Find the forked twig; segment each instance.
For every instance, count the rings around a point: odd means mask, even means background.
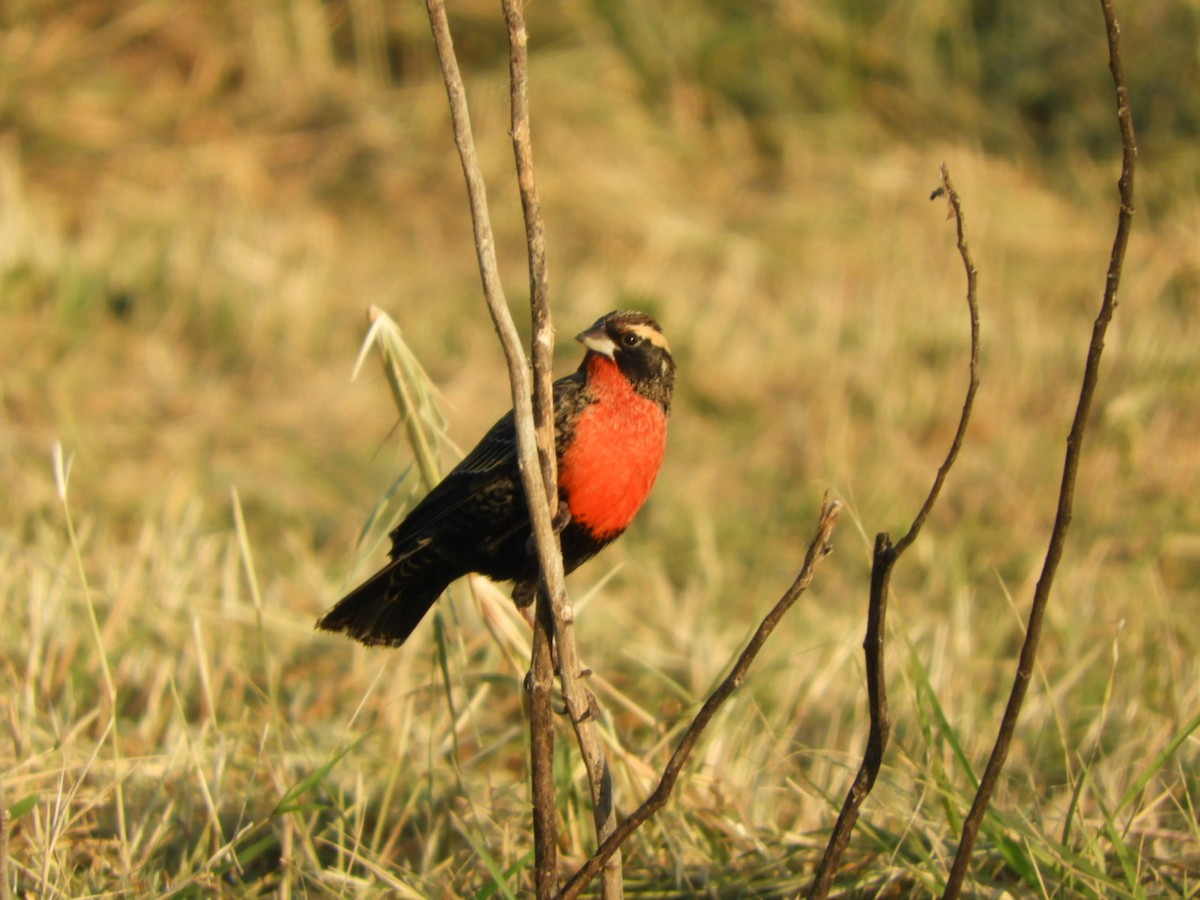
[[[1133,194],[1137,149],[1120,49],[1120,32],[1111,0],[1099,0],[1106,26],[1110,70],[1116,94],[1116,109],[1123,149],[1121,174],[1118,183],[1120,206],[1100,310],[1094,324],[1079,397],[1068,438],[1057,510],[1041,574],[1035,588],[1026,631],[1013,684],[994,747],[964,825],[943,898],[958,898],[968,869],[973,846],[1008,753],[1033,670],[1051,588],[1062,554],[1072,515],[1074,490],[1088,418],[1097,383],[1106,333],[1117,304],[1117,294],[1134,211]]]
[[[831,551],[829,540],[842,506],[837,500],[823,502],[815,534],[809,545],[803,565],[796,579],[760,624],[727,676],[707,699],[684,733],[669,760],[658,785],[645,801],[605,839],[596,852],[571,878],[558,896],[562,900],[577,897],[627,838],[665,805],[690,754],[702,733],[719,709],[743,681],[747,672],[768,638],[790,608],[811,583],[817,562]]]
[[[552,598],[565,598],[563,565],[549,501],[556,493],[555,484],[546,482],[539,456],[554,458],[553,429],[540,455],[526,357],[502,291],[483,178],[476,153],[463,81],[458,67],[443,0],[425,0],[449,102],[455,140],[466,179],[477,254],[485,298],[506,356],[518,442],[518,461],[535,540],[544,592]],[[553,796],[552,761],[553,722],[550,709],[549,636],[535,636],[534,661],[538,667],[531,681],[531,717],[540,736],[534,738],[535,789],[543,794],[535,804],[536,883],[539,897],[553,892],[557,841]],[[552,347],[552,338],[545,337],[548,314],[541,322],[542,332],[535,335],[534,346]],[[536,353],[535,363],[548,372],[549,353]],[[545,616],[535,616],[535,630],[548,628]],[[540,399],[544,405],[548,392],[542,389]],[[551,793],[548,804],[543,795]],[[544,408],[540,420],[547,419]],[[546,753],[547,740],[552,753]]]
[[[526,229],[530,275],[534,388],[534,413],[540,458],[549,509],[555,510],[558,503],[552,377],[554,335],[549,304],[544,228],[534,173],[527,89],[528,68],[527,35],[520,0],[502,0],[510,47],[510,73],[513,144]],[[547,578],[536,602],[550,605],[550,611],[539,611],[535,621],[553,627],[553,640],[558,652],[560,685],[588,776],[597,842],[601,843],[617,828],[611,774],[594,715],[598,703],[578,678],[585,669],[580,660],[575,639],[573,613],[560,577],[556,583]],[[603,900],[619,900],[624,895],[620,853],[616,853],[606,863],[602,878]],[[557,815],[550,781],[550,791],[535,792],[535,820]],[[554,746],[552,736],[533,739],[546,751]],[[539,658],[534,658],[534,682],[539,680]],[[548,755],[542,764],[548,768],[551,759]]]
[[[946,166],[941,167],[942,189],[933,196],[945,193],[956,224],[957,246],[966,272],[967,288],[966,297],[970,320],[969,382],[955,435],[924,502],[907,533],[894,546],[886,532],[877,534],[874,547],[866,635],[864,642],[870,721],[868,739],[862,763],[845,799],[808,893],[808,898],[826,898],[848,843],[861,806],[875,784],[889,737],[890,726],[884,670],[884,631],[891,573],[899,557],[916,539],[932,510],[963,443],[978,386],[979,322],[976,292],[977,272],[971,258],[960,201]]]
[[[503,7],[509,41],[511,132],[525,223],[528,254],[532,335],[533,390],[532,407],[541,473],[548,509],[557,511],[557,479],[552,378],[554,332],[549,307],[544,228],[534,173],[527,93],[527,33],[519,4],[513,0],[504,0]],[[530,677],[531,707],[531,778],[535,848],[535,896],[549,898],[557,887],[557,806],[553,767],[555,731],[552,695],[554,669],[552,647],[555,639],[554,608],[567,601],[561,574],[561,555],[555,543],[560,562],[557,594],[550,579],[545,579],[535,597]]]
[[[549,896],[555,885],[557,816],[552,772],[553,742],[551,635],[558,649],[560,682],[589,776],[599,840],[615,826],[609,769],[591,712],[593,700],[577,679],[582,668],[574,641],[573,612],[566,598],[560,546],[551,521],[557,505],[552,378],[553,331],[548,302],[544,232],[533,170],[527,95],[527,37],[519,4],[504,0],[504,12],[509,35],[513,142],[525,219],[530,268],[533,372],[532,409],[526,360],[500,285],[482,175],[474,146],[466,99],[442,0],[425,0],[450,104],[456,142],[466,178],[484,293],[507,358],[516,421],[520,466],[538,553],[541,581],[535,617],[531,680],[531,715],[537,896]],[[605,898],[621,897],[620,858],[606,868]]]

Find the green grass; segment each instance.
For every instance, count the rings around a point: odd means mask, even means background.
[[[455,588],[403,650],[375,652],[312,631],[313,619],[382,558],[381,535],[421,489],[417,458],[373,349],[351,381],[372,304],[391,315],[433,467],[452,463],[509,405],[502,356],[480,297],[462,184],[419,4],[190,6],[147,1],[124,7],[5,8],[0,43],[0,317],[0,671],[4,679],[0,779],[13,822],[7,877],[19,895],[519,896],[528,893],[531,843],[522,693],[529,638],[503,590],[481,581]],[[895,733],[879,783],[866,805],[838,885],[849,893],[919,895],[939,890],[1000,716],[1052,517],[1064,443],[1115,222],[1116,134],[1097,9],[1022,22],[967,20],[954,4],[810,6],[804,15],[708,3],[644,13],[622,4],[531,6],[533,133],[546,219],[561,374],[578,361],[569,336],[612,307],[644,307],[663,321],[681,369],[667,462],[650,504],[624,539],[571,579],[582,651],[605,709],[620,810],[628,811],[651,789],[676,737],[798,566],[824,490],[847,502],[833,555],[699,748],[677,797],[626,852],[629,893],[787,896],[805,886],[859,759],[866,729],[861,649],[872,535],[906,529],[948,444],[966,382],[967,327],[962,273],[943,205],[926,200],[945,159],[963,196],[981,286],[983,381],[967,443],[927,529],[895,572],[888,663]],[[1148,1],[1123,14],[1142,148],[1139,211],[1079,482],[1073,528],[1048,615],[1039,667],[972,871],[978,894],[1195,897],[1200,886],[1199,629],[1191,612],[1200,584],[1196,402],[1199,193],[1194,178],[1194,100],[1173,92],[1194,65],[1195,14]],[[517,305],[526,291],[522,228],[511,163],[499,11],[472,2],[453,8],[509,295]],[[577,863],[592,847],[586,785],[564,729],[558,769],[563,858]],[[1058,111],[1034,130],[1029,111]]]

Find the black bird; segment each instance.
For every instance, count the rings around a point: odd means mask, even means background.
[[[659,324],[641,312],[611,312],[576,337],[588,349],[578,370],[553,384],[560,504],[568,514],[560,536],[565,570],[571,572],[624,532],[649,495],[663,458],[676,367]],[[514,417],[511,410],[489,430],[477,446],[422,500],[392,533],[391,562],[320,617],[317,628],[346,634],[367,645],[402,645],[450,582],[473,571],[498,581],[517,580],[514,598],[529,600],[539,567],[531,543],[531,525],[518,467]]]

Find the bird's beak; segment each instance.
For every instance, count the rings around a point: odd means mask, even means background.
[[[608,335],[603,326],[596,326],[577,335],[575,339],[580,342],[589,350],[613,360],[617,349],[616,345]]]

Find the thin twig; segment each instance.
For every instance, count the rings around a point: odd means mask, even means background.
[[[965,269],[967,284],[966,297],[970,321],[969,382],[955,435],[925,500],[907,533],[894,546],[886,533],[877,533],[873,555],[866,636],[864,642],[870,724],[863,760],[845,799],[807,896],[816,900],[827,897],[844,851],[848,845],[861,806],[875,784],[890,734],[890,726],[884,669],[885,627],[891,573],[899,557],[916,540],[936,501],[963,444],[979,382],[978,367],[980,336],[976,291],[977,273],[970,254],[960,199],[950,179],[947,165],[941,167],[942,188],[935,196],[945,193],[956,225],[957,245]]]
[[[528,65],[527,34],[519,4],[513,0],[504,0],[503,7],[509,40],[511,132],[525,223],[529,265],[533,383],[533,415],[541,475],[549,510],[557,511],[557,481],[552,376],[554,331],[549,307],[544,228],[534,172],[527,92]],[[555,730],[552,704],[554,620],[554,607],[566,601],[560,552],[555,538],[555,553],[559,560],[558,592],[551,588],[552,579],[544,579],[535,599],[531,664],[531,772],[535,849],[535,891],[537,898],[549,898],[557,886],[557,807],[553,769]]]
[[[977,272],[970,253],[960,198],[951,180],[947,165],[943,163],[940,169],[942,184],[956,227],[956,245],[963,263],[966,279],[966,301],[968,306],[970,334],[969,383],[956,432],[945,460],[939,468],[926,500],[907,533],[896,543],[894,553],[897,557],[915,541],[932,509],[963,444],[979,382],[978,368],[980,347],[980,326],[977,296]]]
[[[534,418],[547,501],[553,512],[557,506],[557,471],[554,441],[554,417],[552,368],[554,335],[548,296],[548,270],[546,257],[544,224],[534,170],[527,86],[528,76],[527,34],[520,0],[502,0],[510,48],[511,133],[525,224],[528,253],[532,329],[531,350],[534,374]]]
[[[541,900],[553,896],[557,888],[557,804],[553,768],[555,728],[552,700],[553,686],[553,660],[551,647],[553,631],[552,606],[540,597],[535,605],[535,617],[532,643],[530,689],[531,784],[533,801],[535,868],[535,896]]]
[[[558,896],[562,900],[577,897],[595,876],[608,858],[645,822],[665,805],[690,754],[702,733],[722,705],[742,683],[749,669],[768,638],[790,608],[811,583],[817,562],[831,551],[829,541],[842,505],[835,500],[823,502],[815,534],[809,545],[804,562],[797,578],[763,620],[727,676],[708,698],[681,738],[668,762],[658,785],[650,795],[601,845],[596,852],[571,878]]]
[[[552,384],[553,329],[549,304],[544,228],[534,171],[527,90],[528,69],[527,34],[520,0],[502,0],[509,38],[512,132],[515,159],[525,221],[529,260],[534,380],[534,414],[542,472],[550,510],[557,510],[556,465]],[[579,658],[574,632],[574,616],[559,574],[557,580],[546,579],[537,598],[537,604],[549,603],[553,610],[554,642],[557,647],[561,688],[585,765],[591,792],[597,843],[601,843],[617,828],[611,774],[596,722],[596,701],[578,679],[584,668]],[[602,897],[606,900],[619,900],[624,895],[620,852],[608,859],[602,878]],[[552,794],[535,794],[535,820],[556,814]],[[534,738],[533,747],[552,751],[553,741]],[[539,656],[534,658],[534,684],[539,684]],[[539,610],[534,624],[551,622]],[[537,764],[549,766],[550,756]],[[561,555],[557,565],[561,574]]]
[[[1111,0],[1099,0],[1106,25],[1110,69],[1115,89],[1117,114],[1123,149],[1121,174],[1118,184],[1120,206],[1100,310],[1094,323],[1080,393],[1068,439],[1056,515],[1042,570],[1034,592],[1026,631],[1013,684],[994,747],[964,825],[943,898],[958,898],[968,869],[973,846],[1008,753],[1034,666],[1045,612],[1072,516],[1074,490],[1088,417],[1098,381],[1105,336],[1117,304],[1117,294],[1134,211],[1133,194],[1137,149],[1120,49],[1120,32]]]
[[[549,501],[557,489],[544,481],[532,403],[527,359],[503,294],[488,211],[484,181],[476,153],[465,92],[442,0],[425,0],[449,102],[455,140],[464,172],[472,216],[475,243],[485,298],[507,359],[518,444],[518,461],[530,516],[545,593],[551,598],[565,597],[563,565]],[[546,896],[552,889],[556,859],[543,857],[536,862],[538,896]],[[557,845],[555,816],[541,815],[537,847],[550,853]],[[533,704],[545,703],[549,698],[535,671]],[[548,368],[546,355],[538,355],[544,373]],[[554,454],[552,440],[547,446],[550,458]],[[545,341],[545,334],[534,340],[536,345]],[[545,812],[546,804],[534,804]],[[553,739],[553,728],[548,734]]]

